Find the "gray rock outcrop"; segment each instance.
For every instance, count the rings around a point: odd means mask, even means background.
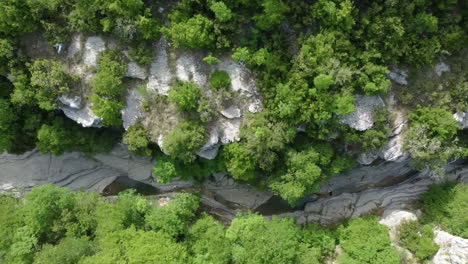
[[[434,230],[435,236],[434,241],[438,244],[440,248],[432,260],[434,264],[464,264],[468,263],[468,239],[464,239],[450,234],[439,229]]]
[[[387,75],[388,78],[393,81],[400,85],[401,85],[405,86],[408,85],[408,81],[407,80],[409,72],[408,70],[401,70],[397,69],[393,71],[390,71]]]
[[[464,129],[468,128],[468,113],[464,112],[458,112],[453,115],[453,116],[455,120],[459,122],[459,126],[460,126]]]
[[[346,124],[355,129],[360,131],[364,131],[373,127],[374,123],[374,118],[375,110],[379,107],[385,106],[384,100],[378,96],[367,96],[357,95],[356,97],[355,104],[356,110],[352,113],[341,118],[340,121],[341,123]]]

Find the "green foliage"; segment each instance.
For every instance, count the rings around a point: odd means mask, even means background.
[[[175,23],[169,28],[164,28],[163,33],[167,35],[171,39],[173,43],[176,48],[183,47],[190,49],[196,49],[209,48],[214,45],[215,40],[215,36],[213,33],[213,21],[206,17],[198,14],[191,18],[183,22]]]
[[[101,55],[98,68],[98,72],[95,77],[93,81],[93,91],[97,94],[101,96],[118,97],[126,90],[126,86],[122,84],[122,79],[125,74],[127,70],[127,66],[124,59],[123,55],[113,50],[110,50],[105,52]]]
[[[239,180],[247,181],[255,178],[256,163],[253,155],[244,146],[236,142],[227,145],[224,149],[224,153],[226,158],[226,167],[228,172],[231,173],[234,179]]]
[[[175,165],[173,160],[172,160],[166,156],[162,156],[161,158],[157,160],[154,168],[153,169],[153,173],[158,183],[170,183],[172,179],[178,176],[178,174],[176,170],[176,165]]]
[[[388,138],[386,133],[383,132],[378,130],[372,129],[370,129],[365,131],[362,137],[362,145],[365,151],[366,150],[377,150],[381,147],[387,143]]]
[[[211,87],[215,89],[215,90],[224,89],[228,89],[231,84],[231,80],[228,74],[224,71],[216,71],[211,75],[210,80]]]
[[[434,233],[430,225],[422,225],[415,221],[405,223],[401,227],[400,236],[400,240],[403,246],[413,252],[417,258],[423,261],[427,261],[431,259],[431,257],[437,253],[439,247],[434,241]]]
[[[468,216],[466,213],[466,209],[468,205],[468,185],[464,184],[456,184],[452,182],[447,182],[440,185],[431,185],[428,192],[422,195],[424,214],[423,221],[427,223],[433,222],[438,225],[444,230],[450,233],[464,238],[468,238]]]
[[[112,232],[104,235],[101,239],[99,245],[100,251],[95,255],[84,258],[79,264],[93,264],[98,263],[107,264],[120,263],[120,262],[132,264],[143,263],[168,264],[187,263],[188,259],[188,255],[186,249],[183,245],[179,244],[166,234],[160,232],[137,230],[133,227],[128,229]]]
[[[88,240],[84,238],[64,238],[59,244],[55,245],[47,244],[42,247],[41,251],[38,252],[35,257],[34,264],[73,264],[77,263],[82,257],[89,256],[94,254],[94,244]]]
[[[37,146],[43,153],[51,153],[55,155],[59,155],[66,151],[70,151],[74,147],[75,139],[76,138],[72,138],[68,130],[64,126],[63,122],[60,120],[55,120],[52,125],[48,125],[44,124],[39,130],[37,136],[38,139]]]
[[[270,186],[270,188],[279,194],[284,199],[293,205],[301,198],[307,194],[317,191],[324,180],[328,178],[329,172],[325,171],[329,168],[334,167],[331,171],[333,174],[338,173],[350,167],[351,166],[342,166],[346,164],[340,164],[340,166],[332,166],[332,160],[338,160],[334,155],[333,150],[330,145],[326,145],[322,144],[307,148],[299,152],[295,150],[291,150],[286,154],[285,165],[287,169],[277,178],[272,179]]]
[[[195,216],[195,211],[198,209],[200,201],[196,196],[184,193],[179,193],[174,196],[174,200],[170,201],[168,205],[164,207],[160,207],[153,210],[148,213],[145,218],[145,222],[148,228],[155,231],[160,231],[170,236],[175,238],[185,233],[186,232],[190,222]]]
[[[325,25],[329,27],[336,27],[341,29],[344,31],[348,31],[352,28],[355,23],[355,20],[353,16],[353,4],[350,0],[342,1],[320,0],[313,6],[314,16],[318,17],[322,22]],[[339,7],[336,2],[339,2]]]
[[[229,242],[225,237],[225,227],[209,215],[203,214],[202,217],[193,224],[188,231],[187,239],[189,246],[189,250],[194,257],[193,264],[226,264],[230,262],[231,256],[231,247]]]
[[[123,143],[128,145],[128,149],[139,155],[150,156],[152,151],[151,150],[148,146],[150,142],[146,131],[141,125],[133,125],[127,130],[123,136],[123,140],[122,141]]]
[[[235,263],[245,264],[290,263],[300,263],[301,254],[307,254],[308,249],[299,239],[299,228],[293,223],[292,219],[281,219],[275,218],[268,220],[262,216],[249,214],[247,215],[239,216],[233,220],[226,233],[226,237],[232,244],[232,257]]]
[[[139,65],[143,66],[147,66],[150,65],[153,59],[154,55],[154,49],[150,43],[146,42],[141,42],[136,45],[137,46],[132,46],[129,51],[128,53],[132,59],[136,61]]]
[[[438,168],[450,159],[459,156],[461,151],[457,144],[455,137],[458,130],[460,129],[457,125],[457,121],[453,119],[452,114],[448,111],[444,109],[431,107],[419,107],[415,112],[410,114],[409,118],[411,122],[411,126],[406,138],[406,148],[415,160],[419,167],[425,167]]]
[[[288,6],[281,0],[267,0],[262,2],[263,13],[254,16],[254,20],[255,20],[258,27],[263,30],[270,30],[282,23],[285,18],[285,15],[289,10]]]
[[[52,60],[43,59],[39,59],[29,66],[29,71],[31,72],[30,87],[25,88],[30,90],[40,108],[51,111],[57,107],[56,101],[58,96],[69,92],[73,85],[77,80],[77,76],[71,76],[66,72],[64,67],[60,62]],[[18,100],[17,103],[26,103],[22,100]]]
[[[200,87],[192,82],[187,82],[177,81],[175,85],[169,92],[168,97],[171,102],[173,102],[183,111],[193,110],[197,108],[201,95]]]
[[[396,264],[400,263],[400,258],[396,249],[392,246],[391,246],[387,227],[384,226],[378,223],[377,217],[364,217],[364,218],[351,219],[347,225],[340,227],[339,232],[339,239],[343,252],[338,258],[339,263],[345,264],[350,263],[367,263],[372,264],[376,263],[387,264],[395,263]]]
[[[112,126],[118,126],[122,124],[121,114],[120,110],[125,108],[125,104],[122,102],[110,99],[106,99],[97,95],[93,95],[90,100],[93,104],[92,109],[94,114],[102,118],[105,125]]]
[[[181,122],[171,133],[164,138],[163,146],[162,147],[167,153],[175,158],[187,163],[194,161],[196,157],[195,154],[198,152],[205,142],[205,127],[197,122]]]
[[[211,11],[213,11],[217,20],[221,22],[226,22],[230,20],[233,16],[233,15],[232,11],[228,8],[224,2],[218,2],[212,1],[210,5],[210,6]]]
[[[220,61],[219,59],[215,57],[210,54],[211,55],[206,56],[208,57],[203,58],[203,61],[210,65],[213,65],[219,63]]]
[[[26,2],[27,1],[5,0],[0,3],[0,13],[3,14],[0,18],[0,33],[4,35],[17,36],[28,32],[32,32],[36,27],[35,21],[31,19],[31,14]]]
[[[49,124],[43,124],[37,132],[37,140],[36,144],[42,153],[51,153],[55,155],[59,155],[69,151],[78,150],[90,154],[110,151],[118,137],[116,133],[111,131],[95,129],[96,128],[84,128],[72,121],[56,118]]]

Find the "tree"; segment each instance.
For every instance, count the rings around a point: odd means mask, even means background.
[[[267,0],[262,2],[263,13],[254,16],[254,20],[255,20],[258,27],[263,30],[271,30],[276,26],[282,23],[285,18],[285,14],[290,10],[288,6],[281,0]]]
[[[197,122],[190,122],[184,121],[179,124],[170,134],[165,137],[162,148],[170,155],[177,159],[181,160],[182,162],[189,163],[195,160],[196,156],[195,155],[201,148],[205,142],[205,127]]]
[[[358,218],[350,220],[348,224],[339,228],[339,235],[340,245],[343,249],[343,253],[338,258],[339,263],[347,264],[350,263],[365,263],[372,264],[377,263],[396,264],[400,263],[400,258],[396,249],[391,244],[387,227],[378,223],[377,217],[373,216],[368,217]]]
[[[123,137],[123,143],[128,145],[128,149],[140,155],[149,156],[151,155],[151,150],[148,146],[150,142],[148,138],[146,130],[140,125],[133,125],[126,131]]]
[[[179,193],[164,207],[160,207],[153,210],[148,213],[145,218],[146,226],[151,230],[162,232],[174,238],[176,238],[181,235],[185,234],[190,222],[195,217],[195,212],[199,206],[199,199],[195,195],[184,193]]]
[[[192,82],[186,82],[178,81],[175,85],[169,92],[168,97],[171,102],[173,102],[183,111],[193,110],[197,108],[201,95],[200,87]]]
[[[226,264],[230,262],[231,258],[231,246],[225,235],[225,227],[220,223],[216,221],[213,217],[206,214],[204,214],[189,228],[187,236],[187,241],[189,245],[189,251],[194,257],[194,264]]]
[[[93,81],[93,91],[97,94],[101,96],[107,96],[117,98],[125,91],[127,87],[122,83],[122,79],[125,74],[127,70],[127,66],[125,62],[124,57],[119,53],[115,51],[110,50],[102,53],[100,59],[98,68],[98,72],[95,77]]]
[[[226,89],[226,90],[230,87],[231,83],[231,80],[228,74],[224,71],[216,71],[211,75],[210,80],[211,87],[215,89],[215,90]]]
[[[198,49],[209,48],[213,46],[215,41],[215,35],[213,31],[213,21],[202,15],[198,14],[191,18],[186,21],[173,24],[170,28],[163,29],[163,33],[167,35],[171,39],[173,43],[176,48],[183,47],[190,49]]]
[[[113,126],[117,126],[122,124],[121,114],[120,110],[125,108],[125,104],[121,102],[109,99],[105,99],[97,95],[93,95],[90,100],[93,104],[92,109],[94,114],[102,118],[105,125]]]
[[[77,81],[78,76],[72,76],[67,73],[61,63],[57,61],[44,59],[39,59],[29,66],[29,70],[31,74],[30,84],[32,89],[34,89],[34,96],[40,108],[47,110],[54,110],[57,106],[56,101],[59,95],[69,92],[75,81]]]
[[[0,2],[0,13],[3,14],[0,18],[0,33],[6,35],[17,36],[25,33],[34,31],[36,29],[36,25],[35,21],[31,19],[32,16],[28,7],[26,1],[7,0]]]
[[[232,257],[235,263],[242,264],[255,264],[282,263],[286,264],[301,263],[300,258],[302,254],[307,254],[308,249],[306,249],[299,239],[299,230],[292,219],[285,218],[281,219],[275,218],[268,220],[262,216],[253,214],[246,214],[248,215],[239,216],[234,219],[226,232],[226,237],[232,244]]]
[[[237,142],[234,142],[224,147],[224,151],[226,167],[228,172],[232,175],[234,179],[239,180],[245,181],[249,180],[254,179],[256,175],[255,173],[257,164],[255,159],[253,155],[248,150],[245,146]]]
[[[64,125],[64,122],[60,119],[55,119],[51,125],[44,124],[39,130],[37,134],[37,147],[44,153],[51,153],[55,155],[60,155],[67,151],[71,151],[75,145],[75,141],[76,139]]]
[[[85,238],[64,238],[59,244],[55,245],[48,244],[44,245],[40,251],[35,255],[34,264],[73,264],[77,263],[82,257],[93,255],[95,251],[94,243],[90,241]]]
[[[210,10],[214,12],[216,19],[221,22],[228,22],[233,16],[233,15],[232,11],[228,8],[224,2],[220,2],[212,1],[210,5]]]
[[[158,183],[170,183],[172,179],[178,176],[175,164],[173,160],[166,156],[162,156],[161,158],[157,160],[154,168],[153,169],[153,173]]]

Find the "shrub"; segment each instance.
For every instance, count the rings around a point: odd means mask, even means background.
[[[216,71],[211,75],[210,80],[211,87],[217,90],[222,89],[228,89],[231,84],[231,80],[228,74],[224,71]]]
[[[215,36],[213,33],[213,27],[214,23],[208,18],[202,15],[198,14],[191,18],[186,21],[173,24],[169,29],[167,28],[162,31],[171,39],[173,43],[176,48],[184,47],[190,49],[196,49],[209,48],[214,45],[215,40]]]
[[[137,46],[132,46],[129,51],[128,54],[130,55],[132,59],[136,61],[139,65],[144,66],[150,65],[153,60],[154,53],[154,49],[150,43],[145,42],[141,42],[136,45]]]
[[[219,59],[215,57],[210,54],[210,55],[204,58],[203,57],[203,61],[210,65],[213,65],[219,63],[220,61]]]
[[[151,154],[151,150],[148,146],[150,142],[148,138],[146,130],[140,125],[133,125],[126,131],[123,137],[123,143],[128,145],[128,149],[139,155],[150,156]]]
[[[400,233],[400,240],[402,243],[402,245],[414,253],[417,258],[423,261],[427,261],[431,259],[431,257],[437,253],[439,247],[434,241],[434,233],[431,226],[427,225],[422,225],[416,221],[412,221],[402,225]]]
[[[121,54],[116,51],[110,50],[102,53],[100,59],[98,68],[98,72],[95,77],[93,83],[93,91],[97,94],[101,96],[108,96],[112,97],[117,98],[126,90],[126,86],[122,83],[122,79],[125,74],[127,70],[127,65],[124,58],[122,54]]]
[[[373,263],[400,264],[400,258],[396,249],[391,245],[387,227],[378,223],[377,217],[372,216],[349,220],[349,223],[339,228],[339,235],[340,245],[343,249],[343,253],[338,258],[339,263],[343,264],[360,263],[375,264]]]
[[[466,208],[468,208],[468,185],[464,184],[458,184],[451,182],[447,182],[439,185],[431,185],[428,192],[422,196],[424,214],[423,221],[426,223],[434,223],[438,225],[444,230],[458,236],[468,239],[468,214],[466,214]]]
[[[196,153],[198,152],[205,142],[205,127],[199,123],[193,122],[182,122],[168,135],[164,139],[163,148],[167,153],[175,158],[187,163],[194,161],[196,157]]]
[[[173,102],[183,111],[193,110],[197,108],[199,100],[201,96],[201,91],[199,87],[195,83],[178,81],[174,87],[169,91],[168,97],[171,102]]]
[[[119,101],[114,100],[110,99],[106,99],[98,96],[99,95],[95,95],[90,98],[90,100],[93,104],[92,109],[94,114],[102,118],[105,125],[110,126],[118,126],[122,124],[121,113],[121,109],[125,108],[125,104]]]

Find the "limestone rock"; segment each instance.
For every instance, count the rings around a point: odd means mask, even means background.
[[[128,90],[126,98],[126,107],[123,109],[121,111],[124,129],[127,130],[131,126],[135,124],[145,116],[145,113],[142,108],[142,103],[143,99],[142,96],[136,88],[131,88],[133,89]]]
[[[82,35],[78,33],[77,33],[72,36],[70,44],[68,46],[67,52],[67,56],[69,59],[73,59],[76,56],[82,51],[82,47],[81,43],[82,39]]]
[[[92,111],[91,106],[89,102],[82,107],[77,107],[77,101],[69,101],[65,100],[59,100],[63,103],[68,103],[68,105],[64,105],[58,106],[64,113],[67,117],[82,125],[84,127],[102,127],[102,118],[95,115]]]
[[[443,62],[439,62],[435,67],[434,72],[435,70],[435,72],[439,77],[443,74],[442,73],[446,72],[450,72],[450,68],[449,65],[448,65]]]
[[[230,105],[230,106],[222,110],[221,113],[224,116],[229,119],[237,118],[241,117],[241,110],[235,105]]]
[[[176,67],[175,77],[179,80],[184,81],[188,81],[196,83],[198,86],[202,87],[206,85],[208,80],[208,73],[209,71],[207,65],[202,60],[202,55],[194,52],[186,51],[182,51],[179,55],[175,63],[176,63],[175,67]]]
[[[125,77],[134,78],[144,80],[146,79],[148,74],[146,69],[140,66],[135,62],[132,61],[127,64],[127,71],[125,75]]]
[[[376,108],[385,105],[384,101],[378,96],[367,96],[357,95],[355,103],[356,111],[348,115],[341,118],[340,122],[346,124],[355,129],[360,131],[364,131],[373,127],[374,121],[374,113]]]
[[[59,97],[59,101],[66,106],[75,109],[79,109],[81,106],[81,98],[80,96],[76,96],[70,97],[62,95],[62,96]]]
[[[148,90],[152,90],[164,95],[167,95],[171,87],[172,75],[170,71],[169,64],[169,55],[168,51],[169,45],[166,39],[162,38],[159,42],[156,43],[156,56],[153,61],[150,67],[150,74],[147,86]]]
[[[371,151],[369,152],[362,153],[358,156],[357,161],[358,163],[362,165],[369,165],[373,163],[379,157],[379,153],[375,151]]]
[[[386,76],[390,79],[401,85],[405,85],[404,86],[408,85],[408,80],[407,82],[408,74],[408,70],[398,70],[398,69],[394,71],[390,71],[390,73]]]
[[[433,258],[433,264],[464,264],[468,263],[468,239],[464,239],[460,237],[455,236],[441,230],[435,229],[435,237],[434,241],[440,246],[439,250]]]
[[[200,152],[197,153],[200,157],[211,160],[215,158],[217,155],[219,148],[219,129],[216,125],[210,129],[208,142],[201,148]]]
[[[464,112],[458,112],[453,115],[453,116],[455,120],[459,122],[459,126],[460,126],[464,129],[468,128],[468,113]]]
[[[104,40],[99,36],[93,36],[88,38],[87,39],[84,46],[84,48],[83,61],[86,66],[95,66],[97,65],[98,57],[99,53],[103,52],[106,49]]]

